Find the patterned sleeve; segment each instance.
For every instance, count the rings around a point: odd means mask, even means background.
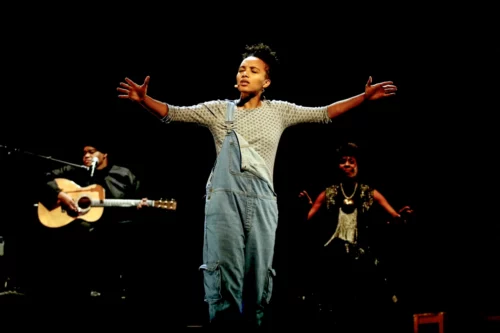
[[[328,116],[327,110],[327,106],[314,107],[310,107],[302,106],[292,103],[283,101],[273,101],[274,106],[282,115],[285,127],[287,127],[298,124],[303,123],[322,123],[326,124],[331,122],[331,120]]]
[[[195,123],[207,127],[211,127],[223,120],[225,115],[227,102],[220,100],[216,100],[207,102],[206,102],[191,106],[176,106],[169,104],[168,107],[168,115],[161,120],[165,123],[176,122],[182,122]]]

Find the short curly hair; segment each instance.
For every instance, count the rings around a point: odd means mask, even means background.
[[[360,149],[358,145],[352,142],[348,142],[343,144],[342,144],[336,149],[337,157],[340,158],[344,156],[352,156],[356,158],[357,160],[360,156]]]
[[[260,59],[266,63],[266,73],[268,78],[271,78],[271,73],[274,72],[274,68],[280,63],[277,57],[276,52],[272,50],[270,46],[263,43],[257,43],[259,44],[246,45],[244,53],[242,55],[243,59],[252,56],[256,57]]]

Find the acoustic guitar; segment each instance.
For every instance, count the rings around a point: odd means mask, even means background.
[[[143,200],[139,199],[105,199],[105,189],[100,185],[96,184],[85,187],[80,186],[74,182],[63,178],[57,178],[55,180],[60,189],[72,197],[76,203],[78,208],[78,212],[69,210],[58,202],[54,207],[46,207],[40,201],[38,204],[38,217],[41,223],[46,226],[52,228],[56,228],[64,226],[78,219],[84,220],[88,222],[96,222],[101,218],[105,207],[135,207]],[[168,210],[176,210],[177,202],[173,199],[168,200],[147,200],[148,207],[158,208]]]

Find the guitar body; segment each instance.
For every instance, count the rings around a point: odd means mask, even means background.
[[[94,222],[100,219],[103,215],[104,207],[91,207],[91,200],[104,200],[105,195],[105,191],[103,187],[96,184],[85,187],[81,187],[77,184],[67,179],[59,178],[55,180],[60,189],[72,197],[80,209],[78,213],[77,212],[69,211],[58,202],[56,206],[48,208],[41,203],[38,204],[38,216],[41,223],[46,226],[52,228],[57,228],[67,225],[77,219],[81,219],[90,222]]]

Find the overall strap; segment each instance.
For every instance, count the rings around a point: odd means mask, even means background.
[[[230,100],[228,100],[228,103],[226,113],[226,122],[225,120],[226,125],[226,129],[227,133],[230,133],[234,128],[234,114],[235,108],[236,106],[234,102]]]

